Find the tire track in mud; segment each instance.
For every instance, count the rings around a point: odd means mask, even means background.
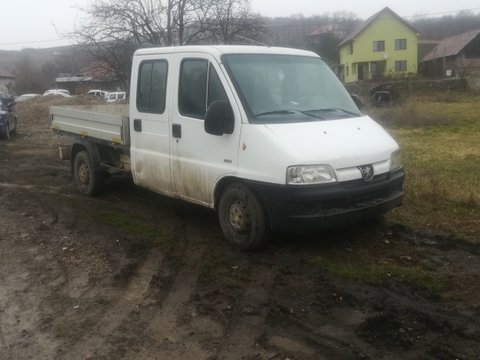
[[[277,264],[277,273],[270,291],[270,300],[263,327],[265,331],[256,340],[265,357],[279,359],[287,358],[320,360],[327,359],[354,359],[361,358],[364,343],[356,339],[348,330],[361,322],[368,316],[357,306],[348,307],[331,300],[331,293],[327,285],[315,270],[311,269],[305,261],[308,255],[300,249],[288,254],[281,250],[270,255],[269,261]]]
[[[0,183],[0,188],[2,188],[16,190],[40,191],[43,193],[48,194],[56,194],[60,193],[63,189],[62,187],[48,186],[42,186],[41,188],[35,185],[23,184],[4,183]]]
[[[271,292],[278,272],[275,266],[261,264],[256,266],[251,273],[249,283],[247,283],[240,297],[236,299],[232,311],[232,315],[225,327],[222,336],[222,341],[219,347],[215,353],[215,358],[229,360],[254,357],[265,351],[258,347],[258,341],[265,334],[266,321],[270,310]]]
[[[0,359],[32,358],[47,358],[54,350],[58,344],[56,340],[48,334],[37,333],[37,325],[42,315],[38,303],[45,297],[42,284],[38,281],[42,273],[38,259],[43,249],[32,241],[38,234],[36,227],[42,218],[25,222],[21,227],[16,225],[18,220],[24,218],[16,211],[8,210],[9,202],[0,203],[0,217],[3,223],[0,232]],[[52,261],[51,255],[46,253],[45,258]],[[38,294],[35,297],[28,295],[32,293]]]
[[[361,354],[367,353],[365,350],[366,344],[352,336],[350,331],[351,327],[357,325],[367,317],[364,314],[356,309],[331,309],[328,313],[321,316],[322,320],[309,323],[308,319],[298,315],[290,308],[285,308],[277,303],[276,308],[272,314],[275,319],[276,324],[269,328],[262,340],[264,346],[276,349],[283,353],[294,354],[303,359],[350,359],[363,358]],[[283,324],[279,327],[278,322]]]
[[[132,313],[148,305],[148,296],[151,279],[157,272],[163,261],[163,255],[158,249],[150,249],[142,263],[138,265],[128,282],[122,290],[116,297],[118,300],[109,307],[98,320],[90,331],[78,341],[71,348],[65,349],[69,359],[84,359],[99,356],[103,356],[111,347],[110,341],[112,335]]]
[[[177,262],[173,264],[167,265],[168,269],[158,270],[164,272],[171,281],[162,283],[160,290],[156,289],[158,302],[156,306],[152,306],[143,314],[145,325],[143,332],[144,338],[141,344],[135,349],[127,351],[123,358],[169,359],[196,360],[206,358],[208,354],[192,335],[198,330],[195,326],[195,320],[192,316],[194,308],[189,304],[194,293],[205,248],[196,244],[198,239],[203,236],[201,230],[194,225],[183,224],[184,245],[176,249],[176,254],[170,254]],[[215,328],[215,323],[205,323],[205,330],[211,326]]]

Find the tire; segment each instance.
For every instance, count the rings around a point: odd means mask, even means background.
[[[74,180],[80,192],[85,195],[90,196],[94,196],[98,194],[103,184],[103,178],[102,173],[94,170],[94,165],[87,151],[81,151],[76,154],[73,165],[73,170]]]
[[[14,117],[13,122],[14,125],[10,132],[13,134],[16,134],[17,126],[17,119],[18,118]]]
[[[227,241],[235,247],[244,251],[250,251],[258,249],[269,243],[271,236],[271,232],[268,219],[264,208],[257,195],[250,190],[246,185],[239,183],[235,183],[228,186],[219,199],[218,212],[219,222],[223,233]]]
[[[5,127],[5,131],[3,132],[2,137],[3,139],[8,140],[10,139],[10,131],[8,123],[7,123]]]

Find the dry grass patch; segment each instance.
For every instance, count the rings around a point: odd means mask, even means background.
[[[370,112],[371,116],[388,125],[401,146],[404,166],[406,171],[405,196],[404,206],[389,215],[389,219],[415,227],[428,228],[462,237],[473,242],[480,242],[480,117],[478,113],[480,101],[480,96],[474,93],[469,95],[463,94],[457,95],[449,94],[451,102],[440,102],[441,95],[432,94],[427,97],[409,99],[402,107],[374,109]]]
[[[18,120],[20,131],[30,129],[33,125],[37,131],[40,125],[42,130],[50,130],[49,117],[49,107],[52,106],[77,105],[83,105],[100,104],[105,102],[97,97],[83,95],[85,96],[62,97],[64,96],[41,96],[33,98],[15,105],[14,110],[18,118]]]

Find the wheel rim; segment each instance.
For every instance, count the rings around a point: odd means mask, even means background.
[[[79,167],[78,170],[78,177],[81,184],[81,185],[86,186],[88,186],[90,179],[90,172],[88,166],[85,162],[82,162]]]
[[[241,200],[235,200],[231,205],[229,209],[229,223],[232,228],[239,233],[244,234],[249,232],[251,228],[251,216],[246,203]]]

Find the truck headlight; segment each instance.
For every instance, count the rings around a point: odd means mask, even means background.
[[[391,154],[390,165],[390,171],[392,172],[398,170],[402,167],[402,164],[400,150],[397,150]]]
[[[288,167],[287,172],[287,184],[291,184],[295,185],[300,184],[310,184],[331,183],[337,181],[333,170],[331,166],[327,165],[305,165],[301,166],[294,166]]]

